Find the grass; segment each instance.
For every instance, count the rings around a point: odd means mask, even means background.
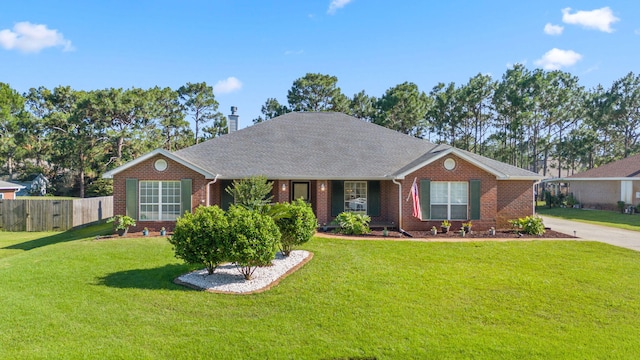
[[[315,238],[303,247],[315,253],[313,260],[269,291],[252,295],[227,295],[188,290],[172,283],[173,278],[192,269],[176,260],[165,238],[129,238],[94,241],[95,234],[103,231],[100,227],[85,228],[86,238],[72,231],[66,240],[48,234],[0,233],[0,358],[110,358],[321,359],[374,357],[380,359],[442,358],[479,359],[512,358],[542,359],[557,358],[633,358],[640,353],[640,253],[595,242],[555,241],[440,243],[332,240]]]
[[[536,208],[536,212],[541,215],[551,216],[588,223],[635,231],[640,231],[640,216],[637,214],[623,214],[619,212],[600,210],[595,210],[568,208],[549,208],[545,206],[540,206]]]

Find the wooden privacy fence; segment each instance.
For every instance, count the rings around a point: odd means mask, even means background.
[[[0,230],[9,231],[63,231],[109,218],[113,216],[113,195],[93,198],[56,200],[56,198],[0,200]]]

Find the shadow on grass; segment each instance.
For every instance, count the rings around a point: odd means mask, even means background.
[[[81,228],[69,230],[64,232],[57,233],[40,238],[4,247],[3,249],[30,250],[41,247],[54,244],[88,238],[94,237],[100,235],[106,235],[112,233],[113,228],[112,224],[98,224]]]
[[[150,289],[184,290],[188,290],[188,288],[174,284],[173,280],[180,275],[188,272],[192,270],[189,265],[183,264],[169,264],[161,267],[148,269],[136,269],[112,273],[98,279],[97,284],[110,287],[121,288]]]

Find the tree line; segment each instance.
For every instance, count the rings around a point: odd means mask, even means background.
[[[427,93],[420,90],[416,84],[407,82],[392,87],[379,97],[367,95],[364,89],[350,98],[342,93],[336,76],[310,73],[295,81],[287,94],[288,105],[280,104],[276,98],[268,98],[261,109],[262,115],[252,122],[258,123],[291,111],[339,111],[394,130],[438,143],[447,144],[548,176],[560,176],[565,171],[571,174],[598,166],[640,152],[640,77],[631,72],[616,81],[607,89],[601,86],[586,90],[575,75],[561,71],[529,70],[520,63],[505,71],[500,80],[493,80],[490,75],[478,74],[464,84],[438,83]]]
[[[99,178],[103,173],[152,150],[158,148],[174,151],[227,132],[226,118],[218,111],[218,103],[215,98],[212,87],[204,83],[189,83],[177,89],[155,87],[148,89],[132,88],[128,89],[114,88],[90,91],[75,90],[67,86],[60,86],[50,89],[43,87],[33,88],[21,95],[7,84],[0,83],[0,158],[3,172],[11,179],[42,173],[51,179],[55,192],[62,195],[88,196],[110,194],[112,190],[111,182]],[[193,120],[195,131],[190,129],[189,118]]]
[[[575,75],[560,71],[531,70],[518,63],[507,70],[498,81],[479,73],[464,84],[438,83],[427,94],[410,81],[391,87],[378,97],[369,95],[363,90],[349,97],[340,90],[337,77],[325,74],[309,73],[294,81],[286,96],[288,104],[282,104],[274,97],[267,99],[255,124],[292,111],[338,111],[407,134],[434,142],[452,145],[465,150],[550,176],[581,171],[640,152],[640,75],[629,73],[606,88],[602,85],[586,90]],[[228,121],[219,111],[212,87],[203,82],[186,84],[177,89],[155,87],[148,89],[108,89],[89,91],[75,90],[67,86],[32,88],[22,95],[5,83],[0,83],[0,173],[12,179],[41,172],[51,180],[57,194],[85,197],[112,193],[110,182],[99,178],[103,173],[156,148],[174,151],[226,133]],[[188,119],[196,126],[191,130]]]

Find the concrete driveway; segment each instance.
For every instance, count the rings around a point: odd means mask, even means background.
[[[545,225],[555,231],[561,232],[566,234],[573,235],[585,240],[593,240],[637,251],[640,251],[640,232],[632,231],[609,227],[567,220],[553,217],[541,216]]]

